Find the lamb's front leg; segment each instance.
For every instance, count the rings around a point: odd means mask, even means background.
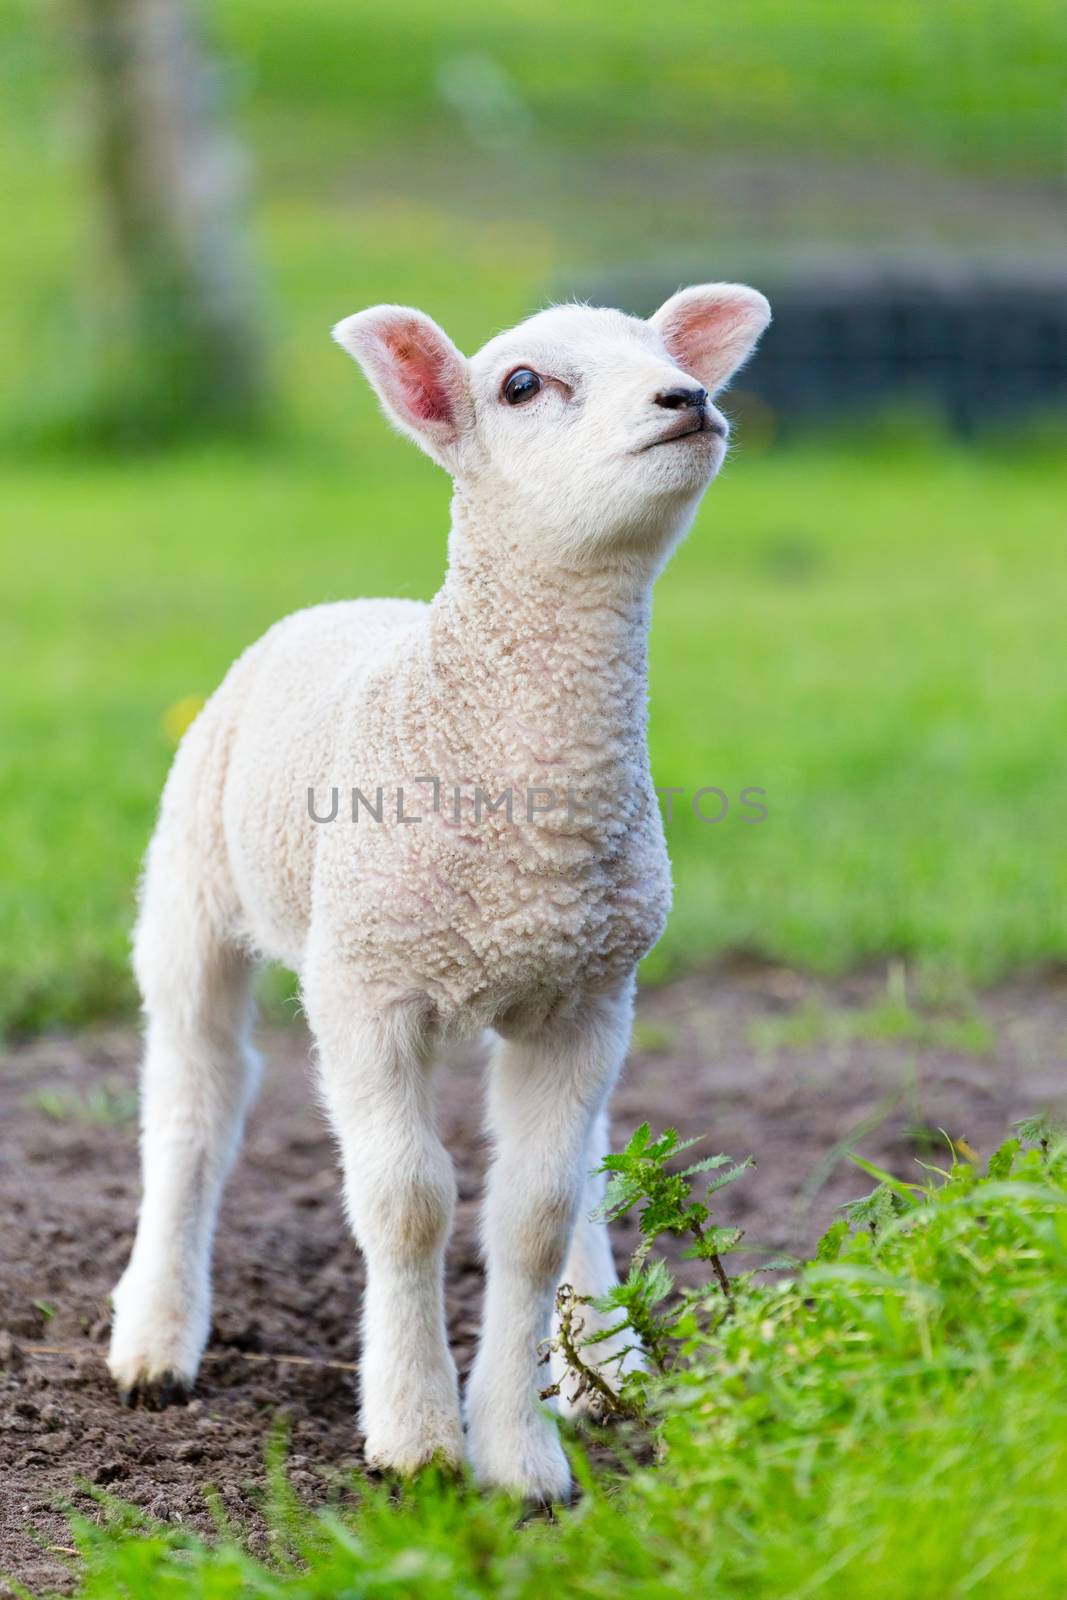
[[[507,1040],[500,1045],[490,1069],[489,1121],[496,1152],[489,1178],[484,1227],[488,1275],[482,1342],[467,1388],[468,1449],[478,1480],[547,1501],[567,1498],[571,1476],[552,1416],[537,1396],[546,1379],[538,1361],[538,1345],[548,1336],[555,1295],[589,1168],[591,1132],[624,1058],[631,1026],[632,983],[611,995],[591,997],[534,1036]]]
[[[447,1346],[443,1293],[443,1258],[456,1198],[452,1163],[436,1134],[430,1090],[428,1044],[413,1016],[400,1008],[387,1017],[354,1016],[332,996],[328,1003],[308,995],[309,1014],[318,1044],[323,1092],[341,1147],[348,1214],[367,1265],[360,1369],[361,1419],[368,1465],[408,1475],[438,1456],[458,1465],[464,1454],[456,1369]]]

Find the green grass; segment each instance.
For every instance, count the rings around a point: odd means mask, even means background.
[[[746,454],[743,443],[657,591],[652,647],[652,761],[658,784],[721,787],[735,802],[722,824],[703,824],[681,800],[667,829],[677,885],[676,910],[650,968],[653,976],[737,947],[830,973],[891,954],[984,982],[1016,966],[1066,955],[1067,851],[1061,800],[1067,789],[1067,697],[1060,667],[1066,466],[1052,458],[966,455],[933,444]],[[11,613],[0,647],[3,678],[0,874],[13,889],[1,945],[0,1005],[11,1027],[78,1021],[130,1005],[126,944],[138,866],[172,748],[163,724],[169,706],[212,689],[236,653],[281,613],[312,602],[363,592],[430,596],[443,570],[448,484],[400,441],[391,441],[338,355],[333,381],[353,411],[350,448],[279,448],[276,454],[205,451],[132,463],[26,467],[8,476],[1,578]],[[766,789],[767,821],[745,824],[736,797],[749,784]],[[805,552],[800,571],[779,559],[784,546]]]
[[[108,1078],[84,1092],[65,1084],[50,1089],[44,1089],[26,1096],[26,1103],[55,1121],[100,1126],[111,1126],[134,1120],[138,1110],[138,1095],[128,1084],[119,1078]]]
[[[714,1294],[692,1324],[683,1360],[656,1393],[661,1463],[615,1478],[580,1467],[585,1497],[556,1523],[516,1524],[514,1505],[428,1476],[398,1497],[364,1483],[327,1513],[313,1516],[286,1489],[281,1465],[273,1473],[270,1556],[253,1560],[231,1529],[212,1546],[174,1529],[152,1528],[111,1503],[102,1527],[81,1523],[76,1535],[85,1559],[80,1600],[117,1600],[149,1593],[201,1600],[319,1600],[382,1595],[448,1600],[458,1595],[536,1600],[548,1590],[598,1600],[624,1593],[645,1599],[713,1594],[728,1600],[809,1600],[846,1594],[865,1600],[937,1595],[947,1600],[1061,1599],[1067,1587],[1067,1365],[1067,1156],[1062,1145],[1046,1154],[1008,1142],[983,1178],[963,1164],[912,1185],[892,1181],[855,1212],[851,1237],[835,1224],[813,1261],[782,1282],[741,1281],[733,1317]]]
[[[986,1054],[993,1049],[994,1037],[990,1026],[969,1001],[949,1009],[939,1009],[921,1000],[915,1004],[908,992],[904,969],[896,963],[891,969],[884,994],[867,1006],[833,1006],[821,997],[813,997],[785,1015],[761,1017],[751,1024],[748,1036],[757,1048],[771,1054],[782,1048],[848,1045],[857,1040],[913,1044],[927,1049]]]

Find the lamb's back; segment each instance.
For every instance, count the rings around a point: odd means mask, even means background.
[[[351,752],[338,749],[338,733],[351,725],[351,712],[370,673],[386,669],[392,652],[402,653],[409,634],[418,628],[428,609],[421,601],[368,599],[328,603],[291,614],[272,627],[232,669],[232,675],[244,679],[224,790],[223,819],[226,842],[248,942],[264,954],[298,967],[310,916],[315,830],[309,825],[308,790],[315,790],[316,808],[329,807],[331,784],[351,781]],[[218,695],[225,700],[227,683]]]

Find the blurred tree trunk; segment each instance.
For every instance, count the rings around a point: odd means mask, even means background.
[[[248,425],[263,411],[265,380],[258,324],[256,282],[243,240],[241,212],[242,164],[239,151],[222,126],[218,74],[207,56],[193,0],[74,0],[92,88],[94,162],[120,272],[122,322],[133,349],[132,402],[142,409],[145,429],[170,431]]]

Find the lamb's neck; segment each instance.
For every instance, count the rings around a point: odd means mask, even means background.
[[[555,772],[560,780],[604,781],[618,764],[644,758],[647,696],[647,650],[651,579],[603,567],[579,570],[536,562],[506,536],[495,542],[468,539],[461,524],[453,529],[448,576],[432,607],[429,640],[430,679],[452,726],[468,749],[488,757],[497,749],[508,766]]]

